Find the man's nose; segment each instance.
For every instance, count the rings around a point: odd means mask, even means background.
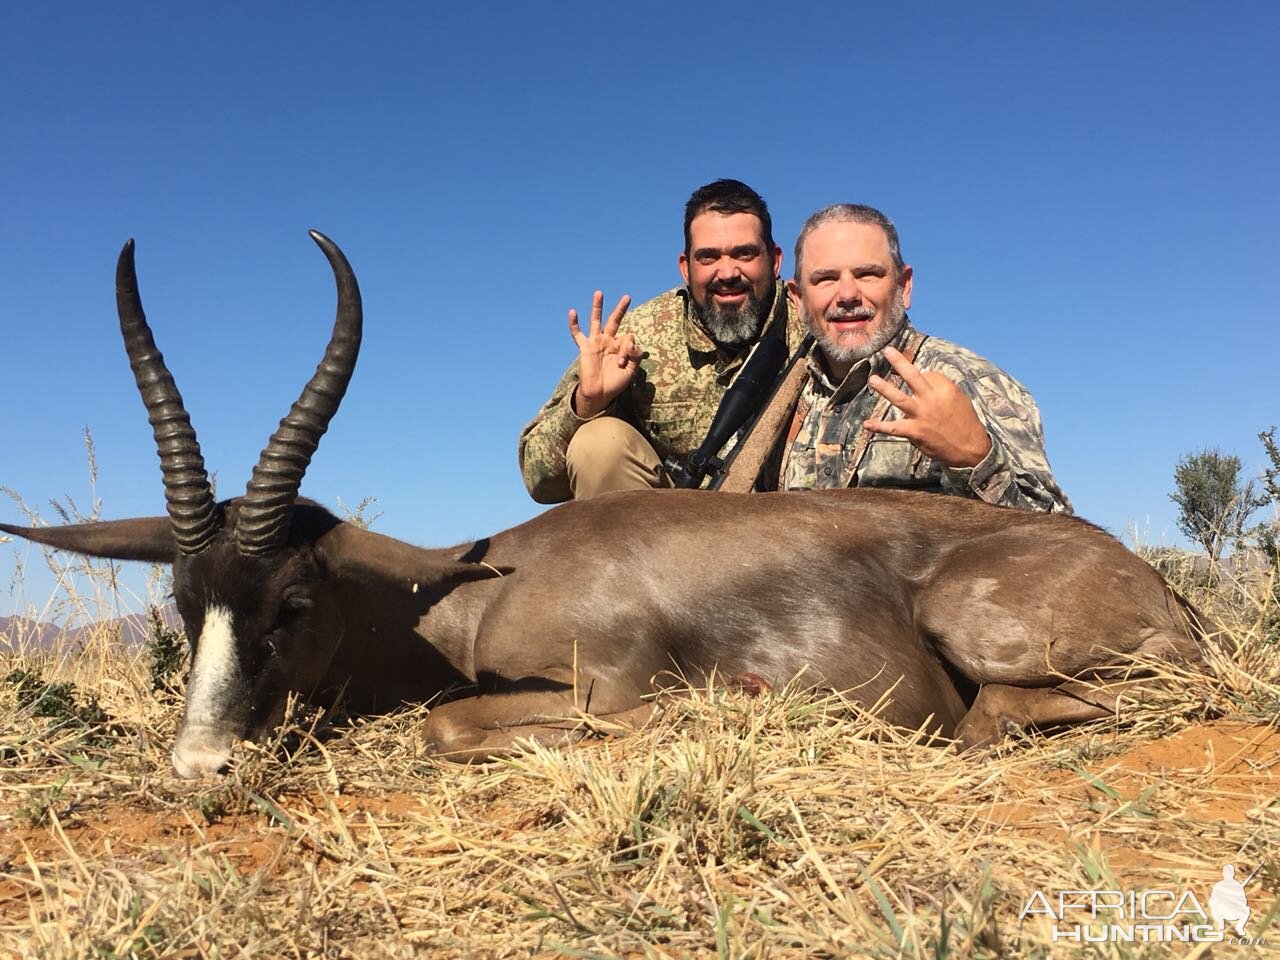
[[[853,306],[860,305],[862,300],[860,286],[853,277],[841,279],[838,286],[836,296],[837,303],[842,306]]]
[[[733,279],[741,275],[741,266],[735,257],[725,256],[716,261],[715,270],[717,279]]]

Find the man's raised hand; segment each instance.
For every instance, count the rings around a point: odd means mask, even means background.
[[[583,419],[594,416],[604,410],[633,379],[644,354],[638,350],[632,334],[617,335],[619,325],[630,304],[629,294],[622,296],[602,326],[603,292],[598,290],[593,295],[588,334],[582,334],[576,309],[569,309],[568,314],[570,332],[580,351],[579,366],[579,381],[572,401],[574,412]]]
[[[970,399],[954,382],[941,373],[921,371],[893,347],[886,347],[883,353],[911,393],[900,390],[879,376],[873,375],[867,380],[869,386],[901,411],[902,418],[888,421],[871,419],[864,421],[864,428],[874,432],[907,438],[926,455],[945,465],[955,467],[972,467],[977,465],[991,449],[991,439],[978,417]]]

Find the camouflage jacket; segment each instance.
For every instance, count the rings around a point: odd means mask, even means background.
[[[962,347],[939,338],[927,337],[920,346],[914,362],[921,370],[940,372],[955,382],[970,399],[992,442],[991,451],[973,468],[948,468],[924,455],[905,438],[873,434],[860,444],[863,420],[876,416],[887,420],[898,419],[902,414],[865,385],[871,372],[889,378],[895,374],[881,352],[855,365],[839,385],[832,385],[813,357],[809,359],[809,375],[797,409],[806,410],[782,465],[783,489],[872,486],[924,489],[976,498],[995,504],[1049,512],[1071,512],[1069,501],[1053,478],[1044,448],[1043,427],[1034,399],[1022,385],[986,359]],[[893,344],[902,350],[914,332],[908,323]],[[779,468],[775,457],[774,476]]]
[[[616,416],[632,424],[647,438],[660,458],[688,456],[704,439],[726,388],[745,360],[746,350],[733,354],[718,348],[692,317],[687,289],[675,288],[627,312],[619,331],[634,333],[637,347],[648,354],[631,383],[600,416]],[[530,495],[540,503],[557,503],[571,498],[564,453],[575,431],[585,421],[577,416],[570,403],[579,377],[576,359],[560,380],[549,400],[521,433],[518,450],[521,472]],[[789,350],[794,350],[804,336],[803,326],[787,296],[784,284],[777,282],[768,329],[785,336]]]

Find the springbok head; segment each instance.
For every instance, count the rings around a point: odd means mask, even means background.
[[[338,307],[332,335],[316,372],[268,442],[240,499],[217,504],[191,421],[145,317],[136,279],[133,240],[126,243],[117,262],[116,291],[121,330],[136,382],[148,414],[161,463],[168,516],[38,529],[4,527],[10,532],[63,549],[96,556],[173,564],[175,601],[194,651],[185,709],[172,754],[175,771],[184,777],[225,768],[236,739],[259,737],[280,721],[290,689],[308,693],[324,672],[341,631],[325,581],[327,570],[316,541],[337,524],[323,511],[297,506],[302,477],[346,390],[356,363],[362,335],[362,306],[357,281],[342,251],[328,238],[313,230],[310,234],[329,261],[336,279]]]
[[[226,769],[236,740],[260,738],[281,720],[289,693],[329,696],[343,687],[361,663],[367,644],[381,642],[368,611],[382,612],[379,599],[369,597],[371,583],[411,598],[403,613],[416,623],[423,599],[447,592],[460,583],[499,576],[497,567],[457,559],[452,551],[429,551],[342,522],[320,506],[297,497],[303,475],[349,384],[362,340],[362,308],[356,279],[343,253],[327,237],[310,232],[330,263],[337,283],[337,314],[331,338],[318,368],[262,452],[243,496],[217,504],[190,419],[145,318],[138,291],[132,240],[123,247],[117,266],[117,303],[124,343],[152,428],[162,468],[168,516],[49,527],[0,526],[0,530],[58,548],[92,556],[173,564],[175,601],[194,653],[185,709],[172,752],[173,769],[184,778]],[[458,676],[450,666],[441,678],[413,675],[407,685],[426,699]],[[427,673],[442,669],[439,655],[425,657]],[[411,637],[412,655],[422,658],[426,641]],[[334,660],[340,643],[357,659]]]

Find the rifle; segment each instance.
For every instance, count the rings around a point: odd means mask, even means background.
[[[753,423],[726,457],[719,472],[708,489],[730,492],[751,492],[762,469],[771,452],[786,431],[807,378],[807,367],[802,361],[810,354],[815,338],[809,333],[799,345]]]
[[[680,464],[673,456],[664,463],[677,488],[694,489],[700,487],[708,475],[713,479],[708,489],[718,489],[727,474],[728,467],[745,444],[756,424],[751,422],[741,440],[725,459],[719,459],[718,453],[728,440],[773,402],[781,384],[774,386],[785,361],[788,373],[808,351],[813,339],[812,335],[807,336],[787,363],[785,340],[771,335],[762,338],[752,349],[740,372],[728,388],[718,407],[705,439],[689,456],[685,464]]]

